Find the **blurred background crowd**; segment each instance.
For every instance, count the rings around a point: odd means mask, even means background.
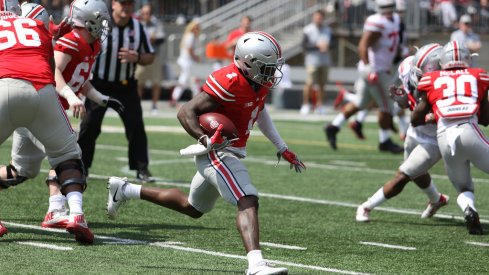
[[[283,79],[287,89],[302,92],[306,77],[303,71],[306,53],[302,44],[303,28],[310,23],[313,13],[319,9],[325,12],[324,24],[331,28],[332,37],[328,50],[332,56],[330,66],[336,68],[355,68],[358,61],[357,48],[358,41],[361,35],[365,18],[369,15],[375,13],[375,0],[205,0],[135,0],[135,17],[142,19],[141,8],[148,4],[152,7],[150,17],[153,25],[159,25],[158,29],[150,31],[159,38],[154,40],[158,58],[157,66],[161,67],[161,78],[156,85],[147,79],[140,93],[143,98],[153,98],[153,101],[162,99],[169,100],[172,106],[177,106],[177,101],[192,96],[203,80],[213,70],[232,61],[231,57],[229,36],[232,31],[242,28],[240,20],[249,15],[248,30],[263,30],[275,36],[281,43],[291,77]],[[440,43],[450,40],[450,35],[464,24],[469,25],[471,31],[481,36],[482,46],[489,32],[489,0],[398,0],[398,11],[403,17],[406,28],[407,45],[412,53],[414,46],[436,41]],[[55,21],[59,21],[69,13],[69,0],[33,0],[44,6],[53,16]],[[344,73],[337,77],[334,70],[330,72],[326,93],[337,92],[334,80],[346,83],[353,82],[354,77],[343,79]],[[299,97],[292,97],[298,103],[280,107],[300,108],[302,99],[299,92]],[[477,61],[481,67],[489,63],[489,59],[481,55]],[[194,30],[189,30],[189,24],[194,24]],[[189,31],[194,39],[189,43]],[[325,101],[331,101],[332,96],[326,96]],[[107,0],[108,7],[111,8],[111,1]],[[177,93],[171,97],[176,86]],[[156,110],[156,101],[153,105]]]

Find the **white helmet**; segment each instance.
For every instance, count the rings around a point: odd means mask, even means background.
[[[74,24],[74,26],[86,28],[90,33],[93,37],[98,38],[104,37],[108,34],[110,27],[110,17],[106,3],[102,0],[75,0],[71,5],[70,12],[70,16],[71,20]]]
[[[442,53],[443,49],[440,44],[435,43],[431,43],[422,47],[418,50],[414,56],[413,63],[410,72],[410,83],[413,87],[417,87],[418,81],[422,76],[425,73],[441,69],[440,64],[440,60]]]
[[[14,14],[20,16],[21,14],[20,5],[18,0],[0,0],[0,13],[7,14]]]
[[[273,36],[264,32],[248,32],[240,37],[236,45],[234,57],[234,63],[244,74],[248,78],[252,81],[268,88],[273,88],[279,83],[282,78],[281,68],[284,62],[282,55],[280,46]]]
[[[25,2],[21,5],[21,12],[22,12],[21,16],[27,18],[36,19],[42,21],[47,29],[49,29],[49,15],[48,13],[43,6],[35,3],[31,3]]]
[[[461,68],[467,68],[471,66],[472,60],[470,51],[463,44],[456,41],[450,41],[443,47],[443,51],[441,57],[440,64],[442,69]]]
[[[396,1],[394,0],[377,0],[375,1],[376,5],[376,8],[378,13],[383,13],[394,12],[394,11],[396,7]]]

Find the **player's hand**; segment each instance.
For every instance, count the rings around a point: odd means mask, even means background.
[[[372,68],[370,64],[366,64],[360,73],[363,78],[368,82],[372,84],[374,84],[378,82],[378,75],[376,71]]]
[[[54,39],[57,40],[58,38],[63,36],[68,33],[73,29],[73,25],[72,24],[68,19],[66,16],[57,26],[53,21],[53,18],[51,14],[49,24],[49,30]]]
[[[116,112],[120,114],[124,111],[125,107],[120,101],[114,98],[110,97],[109,97],[107,101],[104,103],[106,103],[106,107],[109,107],[116,111]]]
[[[286,148],[278,152],[277,153],[277,157],[278,159],[277,166],[280,161],[281,157],[282,157],[290,163],[290,169],[295,168],[295,171],[299,173],[300,173],[307,168],[306,167],[303,163],[296,155],[296,154],[291,151],[288,148],[284,147]]]
[[[83,102],[82,102],[77,96],[75,100],[74,97],[72,100],[71,97],[68,101],[69,105],[73,112],[73,116],[76,118],[78,118],[83,119],[86,113],[86,110]]]
[[[136,51],[131,49],[125,48],[120,48],[118,53],[118,57],[121,61],[121,63],[137,63],[139,60],[139,53]]]
[[[228,146],[232,144],[232,140],[228,140],[227,138],[222,136],[222,130],[223,126],[221,123],[217,128],[214,134],[209,138],[208,136],[204,136],[205,138],[206,147],[211,150],[217,150],[215,151],[221,150]]]
[[[396,85],[391,85],[389,88],[389,94],[392,99],[396,102],[397,102],[400,107],[403,108],[407,108],[409,105],[408,97],[406,92],[402,87],[394,86]]]

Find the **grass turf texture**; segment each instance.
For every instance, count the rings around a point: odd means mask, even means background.
[[[470,245],[465,242],[478,242],[489,244],[488,235],[469,236],[461,219],[420,219],[419,215],[426,206],[426,196],[411,182],[400,195],[381,206],[389,210],[409,210],[417,214],[412,214],[375,210],[371,213],[372,223],[361,224],[354,221],[356,206],[368,198],[392,176],[402,160],[402,156],[377,152],[377,130],[374,124],[366,124],[367,141],[357,141],[346,126],[339,134],[339,151],[333,151],[327,146],[322,128],[323,124],[318,122],[276,121],[276,125],[291,149],[298,154],[308,168],[306,172],[298,174],[289,170],[287,163],[283,161],[276,168],[275,148],[262,136],[251,136],[248,146],[249,157],[244,161],[260,194],[260,211],[261,241],[303,247],[307,250],[294,250],[265,246],[261,247],[267,259],[304,265],[308,267],[288,266],[290,274],[321,274],[332,268],[340,271],[382,274],[488,274],[487,259],[489,247]],[[110,175],[134,177],[136,173],[127,170],[127,142],[122,131],[106,132],[99,137],[94,164],[89,174],[101,176],[89,181],[89,186],[84,196],[84,209],[89,223],[96,236],[94,246],[81,246],[76,244],[73,237],[63,232],[49,232],[34,228],[20,227],[16,224],[39,226],[48,205],[47,189],[44,183],[46,172],[16,187],[0,192],[0,217],[6,224],[10,233],[0,239],[0,250],[4,256],[0,263],[0,273],[102,273],[107,274],[136,273],[183,274],[242,274],[247,267],[247,261],[232,256],[244,257],[245,253],[235,225],[236,209],[220,199],[212,212],[197,220],[147,202],[134,200],[123,206],[116,221],[109,221],[105,216],[106,192],[106,180]],[[196,172],[192,159],[180,157],[177,150],[195,142],[184,133],[148,131],[151,164],[150,171],[161,181],[147,186],[177,187],[188,193],[188,183]],[[462,214],[456,203],[456,192],[446,177],[441,163],[431,170],[438,189],[451,197],[450,204],[439,213],[460,218]],[[478,210],[482,220],[489,217],[489,177],[479,170],[473,169]],[[176,119],[148,118],[145,126],[170,126],[180,129]],[[34,242],[73,248],[69,251],[60,251],[26,245],[18,242]],[[361,244],[360,242],[371,242],[417,248],[415,250],[402,250]],[[11,140],[0,147],[0,161],[5,164],[9,161]],[[119,119],[107,117],[104,126],[121,127]],[[115,238],[134,240],[142,243],[127,243]],[[157,245],[163,242],[181,242],[176,244]],[[181,247],[198,249],[194,251],[183,251]],[[216,255],[204,254],[209,251],[223,254]],[[42,169],[49,169],[46,160]]]

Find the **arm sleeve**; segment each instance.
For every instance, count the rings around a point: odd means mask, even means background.
[[[139,49],[139,53],[147,53],[154,54],[155,51],[150,42],[149,37],[147,34],[146,30],[143,25],[138,22],[139,23],[138,25],[140,30],[141,38],[141,44]]]
[[[274,144],[278,151],[282,151],[282,149],[287,148],[286,144],[281,137],[278,132],[266,108],[263,108],[258,117],[256,122],[257,122],[258,127],[263,134]]]

